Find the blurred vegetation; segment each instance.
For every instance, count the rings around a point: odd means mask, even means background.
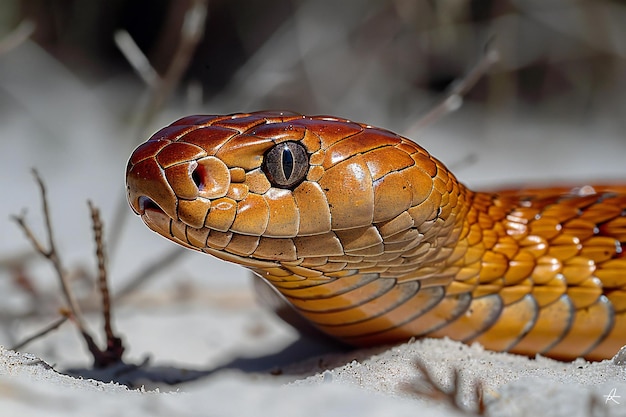
[[[499,109],[514,106],[546,112],[552,117],[585,117],[600,112],[614,112],[618,121],[626,116],[622,97],[626,89],[626,1],[420,0],[344,0],[214,0],[209,2],[205,34],[178,90],[183,96],[189,83],[202,87],[202,104],[224,112],[265,108],[287,108],[306,113],[334,112],[344,116],[387,121],[413,119],[427,110],[437,96],[475,65],[488,46],[497,50],[502,58],[469,94],[467,100]],[[132,76],[132,70],[113,42],[113,32],[125,28],[159,72],[165,70],[176,50],[185,11],[191,0],[4,0],[0,6],[0,31],[7,33],[23,19],[32,19],[37,25],[32,39],[87,83],[98,83],[115,77]]]

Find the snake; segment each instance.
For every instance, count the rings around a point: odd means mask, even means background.
[[[355,347],[395,344],[423,337],[448,338],[469,344],[477,343],[489,350],[570,360],[581,357],[594,361],[612,357],[626,342],[626,184],[523,188],[478,193],[463,185],[445,165],[412,140],[387,130],[333,116],[307,116],[291,112],[262,111],[224,115],[195,115],[182,118],[156,132],[132,153],[126,168],[127,197],[132,209],[152,231],[178,244],[248,268],[270,286],[273,299],[287,306],[301,321],[332,338]]]

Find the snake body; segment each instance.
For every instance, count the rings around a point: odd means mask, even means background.
[[[150,229],[179,244],[249,268],[270,284],[301,316],[323,332],[349,344],[363,346],[408,340],[412,337],[445,337],[468,343],[480,342],[486,349],[531,355],[538,354],[566,360],[581,356],[594,360],[612,357],[626,341],[626,186],[597,186],[578,189],[557,188],[493,193],[475,192],[462,185],[446,167],[417,144],[389,131],[333,117],[312,117],[286,112],[258,112],[220,116],[187,116],[160,130],[134,151],[127,166],[127,188],[130,205]]]

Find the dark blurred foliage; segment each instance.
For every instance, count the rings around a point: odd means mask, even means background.
[[[487,47],[496,48],[503,58],[467,97],[471,100],[496,104],[510,100],[532,105],[555,99],[567,103],[574,100],[577,108],[593,107],[608,94],[624,90],[626,5],[625,1],[401,0],[336,1],[272,0],[212,0],[209,5],[205,34],[184,79],[198,81],[203,87],[205,100],[235,87],[237,73],[256,60],[257,69],[270,64],[281,79],[280,89],[260,90],[270,105],[324,108],[325,96],[330,104],[349,94],[360,76],[375,64],[378,76],[367,81],[388,89],[396,99],[387,101],[391,111],[413,106],[412,94],[439,94],[477,62]],[[181,23],[190,0],[23,0],[5,2],[4,8],[12,18],[4,22],[8,27],[27,17],[37,22],[35,41],[84,80],[97,80],[133,71],[112,42],[115,29],[126,29],[150,59],[157,72],[166,68],[177,46]],[[324,36],[331,36],[337,26],[342,26],[333,42],[323,41]],[[249,81],[262,84],[264,80],[248,79],[249,71],[239,74]],[[316,105],[303,99],[317,95]]]
[[[189,0],[22,0],[20,4],[20,18],[31,18],[37,22],[37,30],[34,39],[57,58],[85,75],[105,76],[118,71],[130,71],[128,64],[115,46],[113,36],[115,29],[125,29],[149,58],[156,69],[162,71],[166,68],[176,48],[185,11],[191,5]],[[227,82],[230,76],[278,26],[288,18],[293,8],[292,2],[288,0],[269,1],[222,0],[209,3],[208,19],[204,40],[198,49],[188,77],[200,78],[210,91],[214,91]]]

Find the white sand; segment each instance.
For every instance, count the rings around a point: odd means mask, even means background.
[[[380,416],[423,415],[450,416],[461,414],[442,403],[416,398],[405,391],[405,385],[414,380],[416,373],[412,363],[413,358],[422,358],[436,378],[444,384],[449,383],[450,369],[454,367],[461,369],[463,407],[475,409],[476,404],[468,399],[470,380],[483,381],[488,416],[548,415],[553,416],[624,415],[626,405],[620,394],[626,394],[626,370],[609,362],[589,363],[580,360],[568,364],[542,358],[532,360],[512,355],[498,354],[444,340],[425,340],[399,346],[370,357],[363,351],[344,358],[347,364],[285,385],[280,379],[269,375],[255,375],[232,371],[223,372],[197,383],[181,387],[181,392],[162,393],[158,391],[130,390],[121,385],[78,379],[58,374],[48,365],[33,355],[0,350],[0,415],[43,416],[89,415],[96,416],[127,416],[148,413],[152,416],[193,415],[246,416],[262,415],[283,416]],[[605,398],[613,391],[619,404]],[[343,361],[335,357],[326,360]]]

